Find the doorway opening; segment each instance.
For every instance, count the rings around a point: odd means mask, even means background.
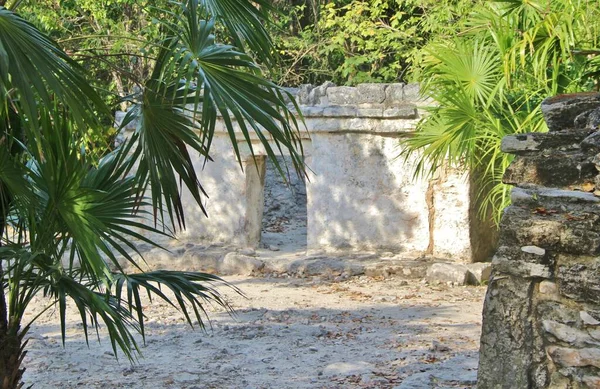
[[[286,165],[291,168],[287,184],[272,161],[267,158],[266,167],[264,193],[264,206],[261,235],[261,246],[275,251],[305,251],[307,247],[307,197],[304,177],[299,177],[292,169],[292,163],[289,156],[278,156],[277,161],[284,171]]]

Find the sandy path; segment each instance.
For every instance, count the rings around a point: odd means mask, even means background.
[[[228,297],[238,314],[235,319],[218,309],[211,309],[213,329],[206,332],[190,330],[179,313],[166,304],[156,301],[147,308],[147,343],[142,349],[144,357],[133,366],[125,359],[115,360],[106,336],[101,332],[101,344],[92,341],[87,348],[74,311],[69,312],[66,349],[62,348],[56,316],[50,313],[42,317],[32,329],[25,380],[36,388],[366,388],[473,388],[475,379],[484,287],[429,286],[414,280],[391,279],[377,280],[363,276],[336,283],[314,280],[287,278],[270,279],[241,277],[226,278],[247,293],[248,300],[229,292]]]

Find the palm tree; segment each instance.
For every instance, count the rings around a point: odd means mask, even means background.
[[[152,243],[141,231],[164,234],[186,227],[179,183],[183,183],[200,206],[203,190],[192,164],[191,153],[198,153],[208,159],[217,116],[222,115],[238,157],[237,136],[249,142],[251,131],[261,140],[271,158],[282,148],[289,150],[296,170],[302,170],[302,152],[296,119],[284,100],[285,92],[264,78],[253,57],[270,66],[274,63],[270,40],[263,26],[269,6],[262,0],[188,0],[172,3],[171,8],[161,10],[161,40],[150,45],[155,68],[147,80],[137,80],[140,92],[126,98],[133,104],[122,125],[137,122],[133,135],[115,149],[102,154],[86,147],[86,134],[102,131],[102,125],[112,113],[87,80],[81,67],[52,41],[17,13],[20,0],[0,2],[0,282],[0,389],[21,388],[27,333],[32,323],[23,323],[24,315],[34,295],[41,293],[50,298],[50,307],[58,307],[64,344],[67,300],[78,308],[85,335],[103,323],[115,352],[119,349],[131,360],[140,352],[133,333],[144,335],[144,317],[140,293],[151,293],[180,308],[190,325],[203,326],[207,316],[202,304],[210,301],[230,308],[215,287],[225,282],[212,275],[194,272],[157,271],[145,272],[141,269],[134,241]],[[118,263],[118,255],[130,262],[138,271],[128,275]],[[220,25],[219,33],[234,45],[215,43],[215,25]],[[240,129],[234,132],[234,121]],[[144,223],[149,217],[155,223]]]
[[[548,130],[541,116],[540,104],[543,99],[556,94],[583,91],[598,87],[600,30],[600,10],[596,1],[546,0],[535,1],[517,0],[482,1],[462,23],[457,37],[434,40],[425,47],[421,68],[422,92],[436,102],[429,115],[423,119],[415,136],[406,142],[406,155],[418,151],[421,158],[420,169],[429,173],[447,165],[465,167],[479,177],[481,213],[484,217],[492,216],[497,222],[509,200],[509,188],[502,183],[502,176],[512,157],[500,152],[500,142],[504,135]]]

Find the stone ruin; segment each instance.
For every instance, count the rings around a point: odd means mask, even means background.
[[[545,100],[541,106],[550,132],[513,135],[503,138],[502,151],[517,155],[504,175],[504,181],[515,186],[512,192],[512,205],[506,209],[501,224],[499,246],[492,264],[492,273],[484,306],[478,382],[478,388],[600,388],[600,93],[559,96]]]
[[[291,176],[291,190],[274,172],[258,139],[253,137],[252,143],[256,158],[252,158],[249,147],[239,136],[243,172],[236,158],[223,122],[218,120],[211,151],[214,162],[196,161],[201,181],[209,197],[205,204],[209,217],[205,217],[189,196],[185,197],[188,229],[178,237],[187,242],[200,242],[247,248],[293,249],[297,251],[335,253],[360,252],[390,253],[409,259],[428,257],[460,263],[480,262],[488,259],[494,247],[494,227],[480,222],[477,216],[476,189],[467,173],[448,169],[432,179],[414,177],[415,156],[405,162],[400,158],[401,138],[410,136],[429,102],[420,98],[418,84],[365,84],[354,87],[340,87],[327,83],[317,87],[306,85],[290,91],[295,94],[305,120],[306,128],[302,128],[302,138],[309,175],[306,183]]]

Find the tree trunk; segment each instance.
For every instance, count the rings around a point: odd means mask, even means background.
[[[15,389],[23,387],[22,379],[25,368],[21,368],[22,361],[26,353],[24,350],[26,343],[22,343],[24,334],[19,333],[20,323],[10,323],[7,307],[5,286],[3,282],[4,278],[4,272],[2,260],[0,260],[0,389]],[[0,198],[0,246],[2,246],[2,242],[1,238],[4,232],[6,216],[10,201],[5,197]],[[7,193],[1,189],[5,189],[0,187],[0,192]]]
[[[25,349],[26,342],[22,342],[22,335],[14,331],[10,331],[0,332],[0,389],[18,389],[23,387],[22,379],[25,368],[21,368],[22,363],[26,353]]]

